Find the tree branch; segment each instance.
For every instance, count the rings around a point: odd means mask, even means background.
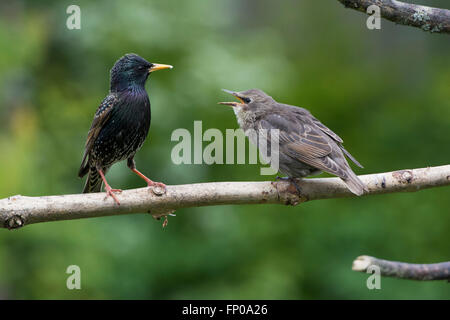
[[[384,276],[415,280],[450,280],[450,262],[446,262],[431,264],[412,264],[408,263],[384,260],[369,256],[359,256],[353,261],[352,270],[356,271],[365,272],[372,266],[376,266],[380,268],[380,274]]]
[[[450,10],[406,3],[394,0],[337,0],[340,2],[346,7],[354,9],[362,12],[367,13],[367,8],[372,5],[377,5],[380,9],[380,13],[381,17],[396,23],[415,27],[434,33],[450,33]]]
[[[235,204],[255,204],[262,203],[295,205],[302,202],[321,199],[348,197],[354,196],[339,178],[315,178],[298,181],[302,193],[298,195],[295,186],[286,181],[270,182],[220,182],[167,186],[167,192],[162,195],[156,195],[147,188],[142,188],[123,191],[119,196],[121,204],[117,206],[111,198],[105,198],[105,193],[82,194],[38,197],[14,196],[0,200],[0,227],[11,229],[34,223],[85,218],[137,213],[150,213],[155,216],[164,216],[173,211],[181,208]],[[361,180],[367,185],[370,194],[380,194],[405,191],[416,191],[427,188],[450,185],[450,165],[443,166],[390,172],[360,176]]]

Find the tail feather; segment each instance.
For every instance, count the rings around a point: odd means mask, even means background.
[[[353,171],[349,170],[347,171],[348,177],[345,179],[341,178],[346,184],[349,190],[356,195],[359,196],[363,195],[364,192],[368,192],[368,188],[366,186],[356,175]]]
[[[361,168],[365,168],[348,152],[341,144],[340,147],[344,154],[354,163],[359,167]]]
[[[86,151],[85,154],[84,153],[82,161],[78,174],[78,176],[81,178],[88,173],[90,166],[89,168],[89,163]]]
[[[96,169],[91,167],[89,170],[88,178],[87,178],[83,191],[83,193],[92,193],[99,192],[101,191],[102,181],[101,177]]]

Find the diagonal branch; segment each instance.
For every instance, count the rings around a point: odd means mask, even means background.
[[[340,2],[346,7],[354,9],[362,12],[367,13],[367,8],[374,4],[380,8],[380,13],[381,17],[396,23],[415,27],[434,33],[450,33],[450,10],[419,5],[406,3],[394,0],[337,0]]]
[[[127,190],[118,195],[121,204],[117,206],[111,198],[105,199],[105,193],[81,194],[37,197],[15,196],[0,200],[0,227],[11,229],[34,223],[95,217],[140,213],[150,213],[155,216],[161,216],[178,209],[192,207],[237,204],[255,204],[262,203],[295,205],[302,202],[314,200],[354,196],[339,178],[316,178],[300,180],[301,195],[298,195],[295,187],[287,181],[271,182],[220,182],[167,186],[167,192],[162,195],[156,195],[146,188]],[[407,191],[416,191],[427,188],[450,185],[450,165],[398,171],[360,176],[361,180],[367,185],[370,195]]]
[[[450,280],[450,261],[446,262],[431,264],[413,264],[401,262],[385,260],[369,256],[359,256],[353,261],[352,270],[356,271],[365,272],[372,267],[375,266],[379,268],[381,276],[386,276],[414,280]]]

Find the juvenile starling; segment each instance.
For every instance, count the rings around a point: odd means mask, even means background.
[[[80,178],[89,173],[86,182],[83,193],[100,192],[102,183],[104,183],[107,196],[111,196],[118,205],[120,203],[114,192],[121,192],[121,189],[111,189],[105,178],[105,174],[114,163],[127,159],[127,164],[130,169],[147,182],[149,187],[156,186],[165,190],[165,184],[152,181],[136,169],[134,158],[135,154],[139,150],[146,138],[149,130],[151,118],[150,102],[145,87],[146,80],[151,72],[173,67],[169,65],[151,63],[136,54],[126,54],[117,61],[110,72],[110,90],[108,95],[102,102],[97,110],[87,138],[82,162],[78,174]]]
[[[240,92],[224,91],[236,97],[241,102],[220,102],[220,104],[232,106],[240,126],[253,144],[258,145],[258,136],[266,141],[259,141],[265,145],[270,146],[271,135],[250,135],[250,131],[258,133],[264,128],[268,133],[272,129],[279,129],[279,154],[270,156],[279,156],[279,172],[288,176],[291,181],[295,182],[294,178],[300,178],[319,173],[323,171],[336,175],[344,181],[351,192],[357,195],[362,195],[367,188],[351,169],[344,155],[350,159],[357,165],[362,168],[361,164],[342,146],[343,140],[318,120],[307,109],[279,103],[259,89],[252,89],[247,91]],[[270,151],[269,146],[266,151]]]

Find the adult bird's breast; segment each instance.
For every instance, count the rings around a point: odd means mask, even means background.
[[[110,117],[99,134],[94,146],[94,153],[102,153],[102,165],[107,166],[119,161],[124,160],[135,154],[142,145],[145,140],[149,130],[151,117],[150,108],[150,104],[148,96],[145,90],[123,92],[119,97],[119,102],[111,112]]]

